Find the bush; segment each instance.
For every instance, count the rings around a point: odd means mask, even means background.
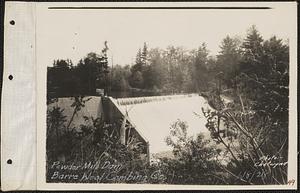
[[[166,139],[166,143],[173,148],[173,152],[174,158],[162,158],[160,164],[161,169],[166,177],[167,183],[172,184],[220,184],[224,183],[221,177],[215,174],[220,172],[219,165],[215,158],[218,155],[216,150],[210,145],[210,141],[204,138],[202,134],[197,135],[195,138],[187,135],[187,129],[188,127],[186,123],[178,120],[173,124],[171,126],[170,131],[170,135]]]

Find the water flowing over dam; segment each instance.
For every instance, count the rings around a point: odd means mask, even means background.
[[[121,98],[117,99],[110,97],[106,97],[90,96],[91,99],[86,102],[84,107],[78,112],[71,126],[75,128],[80,128],[80,124],[84,124],[84,116],[89,117],[98,117],[102,116],[108,123],[126,117],[128,122],[132,125],[139,136],[148,146],[148,156],[154,154],[158,154],[171,151],[171,147],[168,146],[165,140],[170,134],[170,126],[178,120],[186,122],[187,126],[187,134],[190,136],[194,136],[200,133],[204,133],[206,136],[209,133],[205,125],[207,121],[203,115],[201,108],[206,109],[210,107],[205,99],[197,94],[186,94],[184,95],[175,95],[159,96],[143,97]],[[70,119],[73,111],[71,106],[72,102],[72,98],[59,98],[56,102],[49,105],[48,108],[54,106],[58,106],[63,109],[67,119]]]
[[[149,142],[150,153],[158,153],[172,150],[165,142],[165,138],[170,135],[170,126],[178,120],[186,122],[188,126],[187,131],[188,135],[195,135],[201,132],[206,134],[208,130],[205,128],[206,120],[202,113],[201,108],[209,108],[209,106],[204,98],[196,94],[192,94],[188,95],[174,95],[168,96],[146,97],[128,98],[114,99],[122,111],[128,114],[130,120],[136,128]]]

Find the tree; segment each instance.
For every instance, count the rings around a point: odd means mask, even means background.
[[[55,60],[53,66],[48,68],[47,80],[48,90],[49,97],[74,96],[79,95],[94,95],[97,88],[104,88],[108,91],[108,79],[107,74],[109,73],[109,69],[107,55],[108,46],[107,48],[107,42],[105,42],[105,47],[102,51],[100,55],[92,52],[87,54],[87,56],[80,60],[78,64],[74,67],[71,60]]]
[[[213,104],[214,110],[205,110],[203,111],[208,121],[207,126],[216,142],[223,144],[233,161],[229,167],[225,168],[232,177],[241,183],[256,184],[286,184],[287,178],[288,140],[288,69],[289,60],[288,45],[283,44],[282,41],[274,37],[269,40],[263,42],[257,30],[252,28],[244,43],[244,50],[241,63],[248,66],[240,70],[235,78],[238,84],[230,90],[230,95],[231,101],[225,102],[223,97],[225,92],[220,85],[216,85],[214,90],[209,94],[209,100]],[[245,179],[237,174],[245,169],[261,177],[249,178]],[[278,167],[271,167],[268,156],[274,156],[272,162],[283,163]],[[221,80],[217,84],[224,84]],[[256,163],[265,163],[269,163],[260,165]]]
[[[143,75],[144,77],[145,88],[150,89],[155,89],[162,90],[164,86],[166,83],[168,74],[167,70],[167,66],[165,65],[163,56],[162,55],[162,50],[158,49],[159,48],[155,48],[148,51],[149,65],[148,64]]]
[[[140,57],[142,66],[146,66],[148,62],[148,48],[146,42],[144,42],[143,51],[142,49],[141,56]]]
[[[139,49],[137,53],[135,63],[132,67],[132,73],[139,71],[141,72],[143,68],[142,55],[141,49]]]
[[[75,67],[75,72],[76,76],[80,79],[80,83],[79,87],[81,88],[81,93],[91,95],[95,94],[96,90],[96,88],[101,88],[105,89],[105,93],[109,90],[108,86],[109,82],[108,81],[108,75],[109,71],[107,54],[108,46],[107,48],[107,43],[106,40],[104,44],[105,46],[101,52],[101,55],[98,54],[93,52],[87,54],[87,56],[81,60],[79,62],[76,68]]]
[[[239,71],[241,59],[242,55],[241,56],[240,41],[236,38],[231,38],[231,37],[227,35],[223,40],[220,47],[221,49],[217,57],[218,64],[217,69],[218,73],[221,72],[223,73],[223,77],[227,86],[231,87],[235,85],[236,85],[235,78],[237,75]]]
[[[103,65],[103,57],[95,53],[90,53],[82,60],[80,60],[76,70],[77,75],[80,79],[82,86],[83,92],[90,95],[95,93],[97,87],[103,87],[104,89],[105,83],[105,75]]]
[[[144,86],[143,74],[144,70],[144,66],[143,62],[144,62],[142,58],[142,53],[141,49],[139,49],[136,56],[136,60],[134,65],[132,66],[131,71],[130,84],[132,87],[139,88],[143,88]]]
[[[143,88],[144,82],[143,76],[141,72],[139,71],[134,72],[132,73],[131,82],[131,86],[135,87],[136,88]]]
[[[71,60],[67,59],[68,60],[55,60],[53,64],[53,67],[48,67],[47,76],[47,81],[48,97],[55,96],[55,97],[60,96],[67,96],[72,94],[76,92],[78,90],[77,89],[74,83],[78,81],[76,77],[74,76],[73,75],[73,71],[74,69],[73,64]]]
[[[187,63],[184,67],[183,65],[182,72],[181,70],[183,79],[182,82],[182,86],[181,84],[182,89],[181,89],[182,91],[187,93],[194,92],[195,90],[195,85],[193,83],[192,77],[192,73],[189,65]]]
[[[271,123],[270,130],[270,134],[273,138],[265,142],[269,144],[267,147],[269,151],[274,152],[281,149],[281,153],[284,157],[288,157],[288,140],[288,126],[289,92],[289,46],[284,44],[282,40],[275,37],[275,36],[264,42],[263,46],[264,54],[263,58],[263,62],[267,68],[267,72],[263,76],[259,76],[254,82],[250,75],[250,80],[256,87],[257,85],[260,94],[257,100],[260,102],[255,105],[255,109],[259,111],[261,116],[265,116],[270,118]]]
[[[198,49],[197,51],[194,51],[194,66],[195,70],[193,76],[194,79],[196,84],[196,88],[200,90],[201,91],[206,91],[208,86],[207,84],[208,80],[208,55],[209,53],[206,47],[206,45],[207,44],[203,43],[202,44]]]
[[[254,25],[249,28],[247,36],[242,45],[243,55],[243,62],[241,68],[242,71],[248,73],[253,73],[257,74],[262,75],[266,72],[267,68],[266,67],[262,62],[261,64],[261,59],[263,55],[263,39],[262,37]]]
[[[204,138],[202,134],[197,135],[196,137],[188,136],[187,132],[188,126],[185,122],[178,120],[172,124],[170,128],[170,135],[166,139],[166,143],[171,147],[174,158],[162,158],[161,161],[160,167],[166,176],[166,178],[170,184],[217,184],[224,183],[220,174],[216,174],[220,171],[219,164],[216,160],[217,154],[215,147],[209,145],[210,141]]]
[[[124,69],[122,66],[118,65],[116,65],[112,70],[111,74],[112,82],[112,90],[117,91],[124,91],[128,89],[129,88],[128,77],[129,77],[128,72],[128,68],[127,70],[125,66]],[[130,71],[129,72],[130,74]]]

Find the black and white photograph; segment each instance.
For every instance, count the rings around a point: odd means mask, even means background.
[[[286,20],[294,15],[288,4],[244,4],[224,3],[220,6],[213,4],[202,6],[185,3],[177,5],[144,4],[140,2],[128,6],[120,4],[105,6],[56,4],[40,11],[38,21],[38,45],[44,45],[37,52],[40,56],[38,65],[46,67],[46,108],[45,155],[45,172],[44,176],[46,184],[142,184],[179,185],[292,185],[296,183],[296,179],[290,178],[288,173],[294,165],[289,165],[290,131],[298,129],[290,126],[290,111],[291,65],[291,53],[292,25]]]

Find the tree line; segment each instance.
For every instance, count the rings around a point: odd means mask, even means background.
[[[267,54],[271,55],[281,62],[282,59],[287,60],[286,55],[288,51],[287,46],[283,41],[274,36],[268,40],[264,41],[254,26],[249,29],[247,37],[243,41],[235,37],[226,36],[221,43],[220,48],[220,52],[215,56],[210,55],[206,44],[202,43],[197,49],[190,50],[186,50],[181,47],[168,46],[166,49],[154,48],[150,50],[145,42],[143,48],[138,50],[135,63],[131,66],[109,65],[106,52],[107,50],[103,49],[101,54],[94,53],[90,53],[79,61],[77,65],[73,65],[72,60],[55,60],[52,67],[48,67],[48,95],[53,96],[95,95],[96,88],[106,88],[107,91],[129,91],[133,89],[158,93],[169,94],[193,92],[201,92],[208,91],[211,86],[215,83],[215,78],[220,72],[226,87],[236,87],[236,81],[235,77],[240,73],[244,72],[251,73],[266,74],[270,71],[269,61],[264,61],[258,62],[256,57],[265,57],[259,59],[269,60]],[[284,64],[278,64],[277,68],[285,68]]]

